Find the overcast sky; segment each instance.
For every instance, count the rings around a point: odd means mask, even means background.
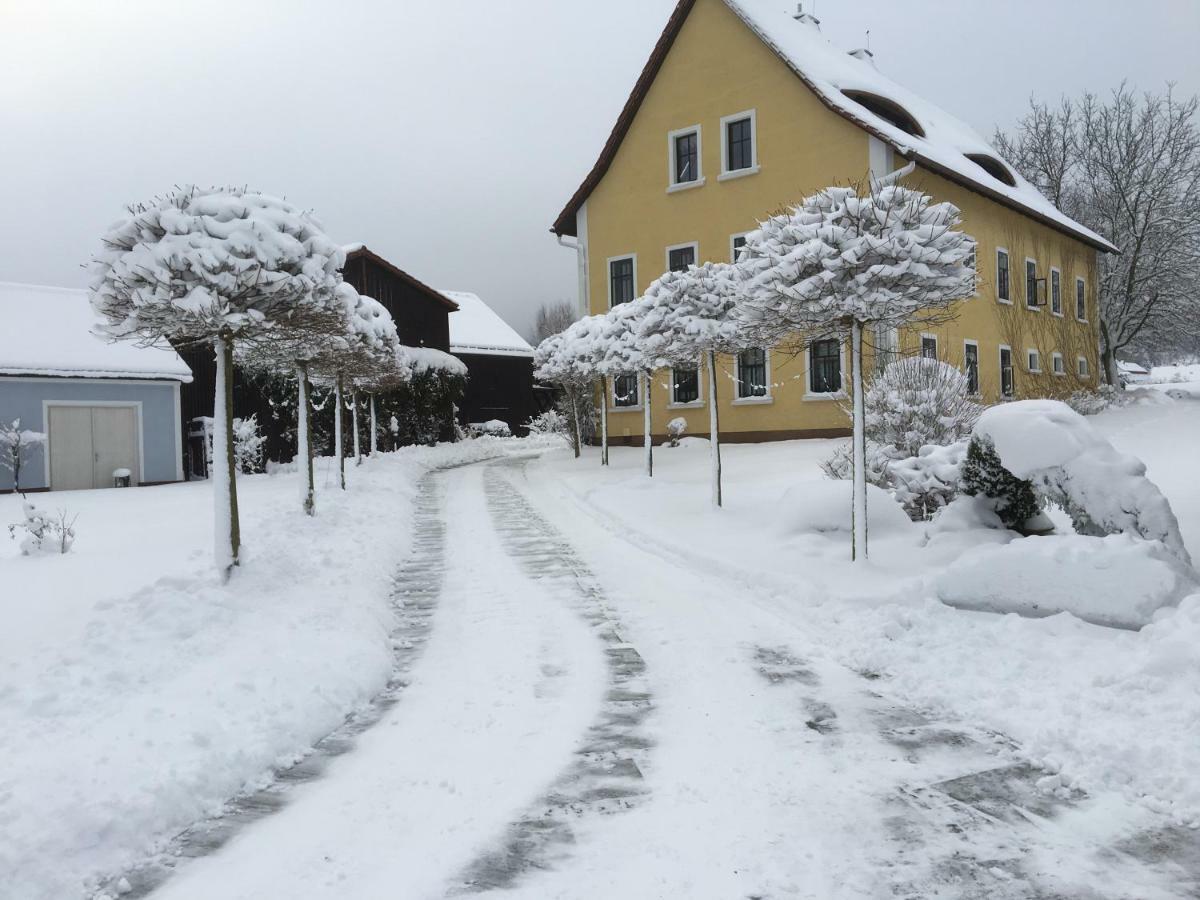
[[[248,184],[314,210],[337,241],[360,241],[434,287],[477,292],[524,334],[542,301],[575,298],[575,254],[556,245],[547,228],[591,167],[675,0],[344,0],[338,4],[300,0],[0,0],[0,280],[85,286],[83,269],[101,231],[130,203],[179,184]],[[995,124],[1009,126],[1030,98],[1108,91],[1123,79],[1148,90],[1173,80],[1184,94],[1200,93],[1200,0],[988,0],[818,0],[824,34],[848,49],[861,44],[868,27],[879,68],[990,135]]]

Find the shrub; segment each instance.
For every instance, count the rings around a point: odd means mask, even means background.
[[[944,447],[929,445],[923,448],[918,456],[891,462],[888,468],[893,480],[895,498],[914,521],[928,520],[955,498],[961,489],[963,463],[968,451],[968,441],[964,440]]]
[[[481,423],[473,423],[469,425],[471,437],[489,436],[494,437],[511,437],[511,430],[507,423],[500,420],[491,420]]]
[[[23,505],[24,521],[9,525],[10,536],[16,540],[18,532],[25,532],[20,545],[22,554],[29,555],[46,552],[66,553],[71,549],[75,536],[74,526],[77,516],[68,518],[67,510],[59,510],[55,516],[38,510],[32,503],[25,501]]]
[[[681,437],[683,437],[687,429],[687,423],[685,419],[681,417],[676,417],[669,422],[667,426],[667,431],[670,447],[678,447]]]
[[[566,418],[555,409],[550,409],[530,419],[526,424],[526,428],[531,436],[555,435],[569,437],[570,433],[570,425]]]
[[[1004,468],[991,440],[985,436],[975,434],[969,442],[961,469],[961,489],[966,495],[987,497],[991,502],[993,509],[1007,528],[1020,531],[1026,523],[1040,512],[1040,503],[1031,482],[1018,478]]]

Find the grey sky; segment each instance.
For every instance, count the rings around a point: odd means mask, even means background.
[[[433,286],[478,292],[523,333],[541,301],[575,297],[574,253],[557,246],[547,228],[594,161],[675,0],[459,0],[321,3],[302,0],[75,0],[0,0],[0,280],[83,286],[85,263],[101,231],[129,201],[145,199],[177,183],[245,183],[314,209],[338,241],[359,240]],[[1174,80],[1180,93],[1200,93],[1200,3],[1195,0],[1009,0],[1001,4],[979,0],[817,0],[825,35],[848,49],[861,44],[868,27],[879,68],[988,134],[1019,117],[1029,97],[1108,91],[1123,79],[1148,90]]]

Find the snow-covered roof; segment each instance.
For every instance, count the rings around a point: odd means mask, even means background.
[[[1108,240],[1060,212],[1031,184],[1024,180],[973,128],[879,72],[870,53],[861,50],[852,54],[830,44],[810,16],[798,21],[792,10],[795,6],[779,0],[723,0],[728,6],[828,107],[886,143],[911,161],[1103,250],[1117,250]],[[644,97],[695,0],[680,0],[595,167],[555,222],[552,231],[559,234],[574,234],[575,214],[607,170]]]
[[[1122,360],[1117,360],[1117,364],[1118,370],[1127,374],[1150,374],[1148,370],[1136,363]]]
[[[191,370],[169,345],[142,347],[131,341],[111,343],[92,333],[98,323],[86,290],[0,282],[0,375],[20,375],[70,377],[164,379],[191,382]]]
[[[533,347],[526,341],[476,294],[466,292],[440,291],[458,306],[458,310],[449,316],[450,350],[456,353],[533,357]]]

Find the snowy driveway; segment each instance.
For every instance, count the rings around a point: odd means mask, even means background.
[[[419,556],[410,566],[430,628],[395,703],[315,780],[290,787],[282,809],[242,828],[216,852],[185,863],[154,895],[166,898],[433,898],[498,889],[528,898],[1039,897],[1147,898],[1195,896],[1198,865],[1194,836],[1162,828],[1149,811],[1111,795],[1088,797],[1036,783],[1045,776],[1019,764],[1007,739],[962,722],[939,721],[888,699],[882,681],[827,660],[820,638],[756,601],[753,589],[643,548],[548,485],[530,479],[521,460],[428,475],[426,518],[417,525]]]

